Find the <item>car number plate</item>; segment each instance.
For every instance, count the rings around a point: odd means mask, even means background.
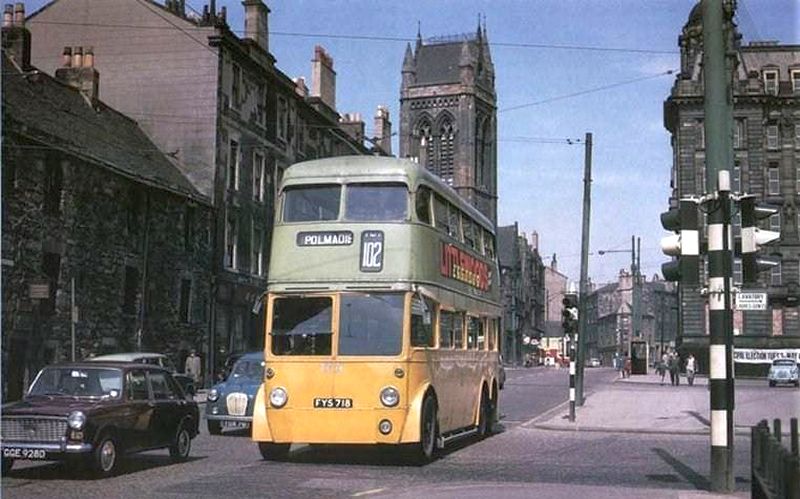
[[[4,447],[2,451],[2,456],[8,458],[34,460],[44,460],[48,459],[46,450],[40,449],[32,449],[13,447]]]
[[[313,408],[321,408],[344,409],[349,409],[353,407],[352,399],[348,398],[314,398],[313,403]]]
[[[249,422],[241,421],[222,421],[222,427],[226,429],[244,429],[249,428],[250,424]]]

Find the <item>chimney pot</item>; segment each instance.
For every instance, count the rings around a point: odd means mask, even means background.
[[[68,46],[64,48],[62,58],[62,63],[63,67],[71,67],[72,59],[72,48]]]
[[[25,22],[25,8],[24,3],[17,2],[14,7],[14,25],[19,26],[24,26]]]
[[[94,60],[93,47],[86,47],[84,54],[83,67],[92,68],[94,67]]]
[[[83,66],[83,47],[74,47],[72,55],[72,67],[79,68]]]
[[[13,15],[14,17],[13,8],[13,4],[6,4],[4,9],[3,20],[3,27],[11,27],[13,24]]]

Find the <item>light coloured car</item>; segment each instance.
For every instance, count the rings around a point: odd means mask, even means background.
[[[595,357],[596,358],[590,358],[588,362],[588,366],[591,367],[599,367],[601,366],[601,362],[600,359]]]
[[[788,358],[774,359],[769,370],[768,377],[769,386],[772,387],[780,383],[793,384],[797,387],[800,387],[800,375],[797,361]]]

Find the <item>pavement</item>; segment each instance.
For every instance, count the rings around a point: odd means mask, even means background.
[[[618,378],[594,392],[585,393],[583,406],[577,406],[575,422],[569,422],[569,402],[562,404],[529,422],[523,426],[547,430],[700,435],[710,435],[710,397],[707,377],[696,377],[693,386],[689,386],[682,375],[679,386],[671,386],[667,375],[663,386],[660,375],[652,372],[644,375],[633,375],[629,378]],[[773,419],[780,418],[784,428],[789,428],[789,418],[800,416],[800,390],[790,386],[769,388],[765,379],[748,379],[735,381],[734,427],[736,435],[750,435],[750,428],[765,418],[772,424]]]

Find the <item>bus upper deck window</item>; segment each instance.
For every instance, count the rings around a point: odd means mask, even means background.
[[[355,221],[401,221],[407,219],[408,207],[408,188],[402,184],[373,184],[348,184],[346,194],[345,219]]]
[[[335,220],[339,218],[339,210],[341,186],[337,185],[318,185],[316,186],[304,186],[290,187],[285,190],[284,213],[283,222],[299,222]]]

